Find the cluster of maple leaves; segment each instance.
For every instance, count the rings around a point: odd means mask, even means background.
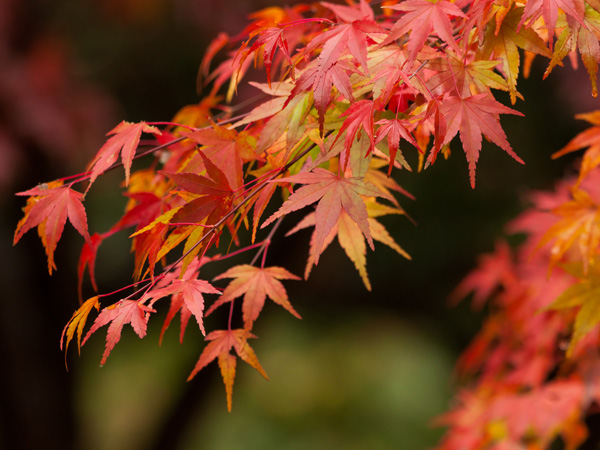
[[[501,240],[492,254],[481,257],[478,266],[457,288],[454,294],[457,300],[473,291],[473,303],[479,308],[489,299],[490,313],[478,334],[463,354],[458,365],[459,373],[470,381],[467,388],[459,393],[457,405],[440,421],[451,426],[439,448],[448,449],[510,448],[515,449],[548,448],[559,435],[566,448],[576,448],[586,439],[585,417],[597,413],[600,400],[600,214],[600,111],[577,116],[595,125],[576,137],[554,157],[586,147],[578,176],[562,180],[553,192],[538,192],[531,196],[532,207],[512,222],[507,230],[511,233],[525,233],[528,239],[515,252]]]
[[[496,100],[493,91],[507,91],[512,104],[523,98],[516,88],[519,72],[527,73],[536,54],[550,59],[545,77],[567,56],[576,63],[578,52],[589,74],[594,97],[600,50],[600,3],[596,0],[528,0],[386,1],[379,5],[362,0],[343,5],[326,2],[283,8],[268,8],[253,15],[251,24],[236,38],[221,34],[208,49],[200,71],[213,88],[199,104],[185,107],[168,123],[119,123],[83,174],[44,184],[18,194],[29,197],[15,234],[15,243],[29,230],[36,227],[46,251],[50,274],[55,268],[54,253],[68,219],[85,240],[79,263],[80,306],[63,331],[61,343],[66,348],[76,335],[79,348],[101,327],[108,325],[103,365],[128,323],[142,339],[158,301],[171,300],[160,338],[179,312],[181,340],[192,315],[208,342],[189,378],[217,358],[226,389],[229,410],[238,356],[267,377],[248,341],[268,297],[298,318],[281,281],[300,279],[282,267],[268,266],[268,250],[282,220],[291,212],[302,210],[306,214],[289,233],[314,226],[304,278],[336,237],[370,290],[366,264],[367,245],[373,250],[375,240],[410,258],[378,220],[379,216],[405,213],[393,193],[411,197],[389,174],[423,169],[434,163],[440,153],[448,158],[451,146],[461,146],[466,155],[471,186],[475,187],[475,171],[484,136],[520,163],[501,126],[500,114],[521,114]],[[457,449],[547,447],[559,432],[570,446],[576,446],[585,435],[582,419],[600,394],[597,382],[597,313],[599,220],[600,113],[584,116],[597,127],[575,139],[562,153],[588,146],[579,178],[560,187],[556,194],[541,194],[534,199],[537,209],[515,222],[514,229],[530,233],[529,242],[540,243],[533,259],[527,259],[536,244],[523,247],[514,261],[508,246],[501,244],[459,288],[457,296],[473,289],[480,304],[494,291],[494,311],[461,361],[461,369],[473,379],[454,410],[442,419],[450,429],[440,448]],[[135,258],[132,285],[127,296],[119,298],[123,290],[82,300],[82,282],[87,268],[93,289],[98,292],[94,271],[97,252],[104,239],[128,229]],[[108,231],[89,234],[83,201],[98,176],[123,165],[125,194],[129,200],[122,218]],[[250,83],[258,92],[248,111],[223,104],[218,92],[227,85],[226,101],[230,101],[252,63],[265,67],[266,83]],[[201,277],[201,266],[241,253],[250,255],[248,264],[235,265],[209,282]],[[230,307],[227,326],[205,333],[204,317],[223,305]],[[212,58],[227,46],[229,56],[211,72]],[[243,324],[235,329],[232,321],[235,306],[240,304]],[[149,159],[147,168],[131,171],[133,159]],[[84,337],[84,328],[93,309],[100,311]],[[205,309],[205,296],[211,295],[211,305]],[[267,209],[278,209],[264,220]],[[223,288],[215,282],[231,279]]]

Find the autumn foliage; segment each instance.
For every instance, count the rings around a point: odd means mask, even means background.
[[[323,252],[336,238],[369,290],[366,253],[379,242],[410,258],[377,219],[385,215],[405,215],[399,199],[413,197],[390,176],[425,169],[455,148],[464,150],[471,187],[476,186],[476,169],[484,137],[522,165],[500,124],[501,114],[521,115],[514,107],[523,97],[516,87],[520,72],[527,73],[534,57],[548,59],[545,77],[568,57],[575,63],[579,55],[589,75],[592,95],[597,94],[597,67],[600,60],[600,4],[595,0],[528,1],[480,0],[416,0],[373,2],[362,0],[344,5],[325,2],[259,11],[239,37],[219,36],[209,48],[199,70],[212,87],[200,104],[186,106],[168,123],[119,123],[83,174],[44,184],[17,194],[28,198],[13,240],[16,244],[27,231],[36,228],[46,250],[49,273],[56,269],[54,254],[67,221],[85,238],[78,269],[80,298],[86,270],[93,289],[99,291],[93,272],[98,249],[113,233],[128,233],[134,258],[133,285],[113,293],[99,293],[82,303],[64,329],[61,344],[66,350],[76,335],[78,347],[107,325],[106,347],[100,363],[104,365],[127,323],[142,339],[159,303],[170,302],[160,338],[179,313],[181,342],[191,318],[208,342],[189,378],[216,359],[225,384],[228,410],[232,408],[232,395],[238,357],[267,377],[250,343],[253,327],[269,299],[300,319],[285,290],[289,282],[301,278],[282,267],[269,265],[268,250],[280,238],[279,225],[291,212],[302,211],[304,215],[288,234],[310,227],[312,232],[304,278],[308,278]],[[473,302],[480,307],[488,301],[491,313],[457,365],[466,383],[451,411],[438,420],[449,428],[440,449],[547,449],[558,436],[572,449],[586,438],[585,418],[600,405],[600,358],[598,353],[600,312],[600,112],[580,115],[592,125],[554,156],[584,149],[579,176],[563,180],[553,192],[541,192],[531,196],[532,207],[509,226],[510,233],[526,233],[526,243],[514,250],[500,240],[494,253],[481,258],[479,267],[460,284],[454,294],[456,301],[473,292]],[[124,194],[129,200],[122,217],[109,230],[90,233],[84,207],[85,196],[101,174],[124,168]],[[265,83],[251,82],[257,93],[250,106],[229,106],[250,66],[265,67]],[[203,279],[202,266],[240,254],[247,255],[247,263],[233,266],[211,280]],[[204,317],[219,308],[229,310],[222,329],[205,330]],[[508,92],[511,108],[494,98],[497,91]],[[83,331],[94,308],[100,311],[85,335]],[[139,158],[146,166],[132,172],[132,162]],[[211,72],[214,56],[227,53]],[[241,324],[234,324],[235,309],[241,311]]]

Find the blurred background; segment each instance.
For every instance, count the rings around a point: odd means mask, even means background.
[[[43,248],[35,232],[29,232],[15,248],[11,238],[25,202],[14,194],[46,181],[83,171],[104,141],[104,135],[122,120],[168,121],[182,106],[200,101],[195,89],[198,65],[209,42],[222,30],[234,35],[245,26],[247,15],[257,9],[286,3],[279,0],[0,0],[0,337],[3,349],[0,376],[0,449],[266,449],[421,449],[433,446],[443,431],[431,423],[450,406],[453,390],[452,363],[477,329],[482,313],[472,312],[467,302],[450,307],[446,297],[474,264],[478,254],[492,250],[506,223],[526,206],[525,197],[530,190],[548,188],[574,163],[568,157],[554,162],[549,157],[584,127],[572,115],[597,108],[585,72],[563,67],[542,83],[543,61],[534,64],[531,79],[518,82],[526,100],[514,106],[526,116],[501,118],[511,144],[527,165],[521,166],[495,146],[485,144],[477,169],[477,189],[470,190],[466,160],[457,144],[449,161],[440,160],[424,173],[395,172],[399,183],[416,196],[416,201],[400,200],[417,225],[402,217],[390,217],[384,224],[414,259],[408,262],[382,246],[367,256],[373,291],[367,293],[352,265],[335,243],[325,254],[307,282],[287,282],[290,300],[303,317],[301,322],[270,303],[256,325],[253,347],[271,380],[267,382],[251,368],[240,363],[234,388],[233,413],[226,413],[225,391],[215,363],[189,383],[185,381],[204,345],[199,330],[189,327],[184,344],[179,346],[177,329],[170,329],[161,347],[157,346],[161,317],[150,321],[148,337],[140,341],[128,326],[104,368],[98,368],[104,342],[103,332],[96,333],[77,358],[74,346],[68,356],[68,372],[58,343],[62,329],[77,307],[76,264],[83,240],[67,225],[56,254],[58,271],[49,278]],[[118,218],[126,202],[117,187],[123,174],[114,172],[97,182],[86,201],[90,231],[106,231]],[[130,283],[132,268],[126,236],[113,236],[101,247],[96,272],[102,293]],[[269,253],[269,262],[302,275],[308,251],[309,232],[277,241]]]

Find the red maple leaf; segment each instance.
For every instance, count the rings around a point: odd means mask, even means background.
[[[381,109],[381,103],[370,100],[361,100],[352,104],[339,118],[346,117],[332,146],[333,146],[339,137],[346,131],[345,142],[345,150],[349,153],[355,138],[361,127],[369,138],[369,147],[367,154],[371,152],[374,146],[374,117],[375,111]]]
[[[364,202],[360,196],[387,197],[373,185],[356,178],[345,178],[322,168],[316,168],[311,172],[299,174],[277,180],[273,182],[286,182],[306,184],[291,195],[288,199],[262,226],[263,228],[278,218],[292,212],[319,201],[316,210],[315,239],[315,246],[317,253],[315,264],[317,263],[326,238],[330,231],[338,221],[342,208],[357,225],[368,241],[371,248],[373,248],[373,242],[369,228],[367,210]]]
[[[471,186],[475,188],[475,175],[476,165],[482,145],[482,134],[505,151],[519,163],[524,164],[521,158],[516,155],[508,142],[499,122],[499,114],[513,114],[521,116],[524,114],[505,106],[495,100],[487,92],[466,98],[454,97],[449,97],[443,101],[440,110],[447,123],[447,129],[442,146],[450,142],[455,135],[460,131],[460,137],[469,165]],[[436,156],[432,153],[430,159]]]
[[[216,301],[207,311],[206,315],[212,313],[217,307],[238,297],[244,295],[242,310],[245,329],[250,329],[263,308],[267,296],[276,303],[282,306],[297,318],[301,318],[289,302],[285,288],[279,280],[286,279],[299,280],[300,278],[281,267],[274,267],[260,268],[249,265],[239,265],[229,269],[224,273],[216,277],[215,281],[225,278],[234,278],[223,292],[223,296]]]
[[[242,167],[245,160],[252,159],[253,154],[253,150],[247,142],[247,136],[242,132],[238,133],[236,130],[227,128],[213,123],[211,128],[206,128],[190,133],[180,133],[191,139],[202,146],[203,160],[209,159],[226,177],[229,185],[234,189],[240,188],[244,183]]]
[[[400,140],[403,138],[418,148],[418,145],[414,138],[407,129],[408,121],[395,119],[383,119],[375,123],[381,125],[376,132],[375,145],[387,137],[387,141],[389,152],[390,161],[388,171],[388,177],[391,173],[400,143]]]
[[[365,0],[360,0],[358,5],[347,6],[335,4],[328,2],[321,2],[322,5],[334,12],[339,19],[347,23],[351,23],[356,21],[367,20],[374,21],[374,13],[372,9]]]
[[[19,223],[15,232],[13,245],[17,243],[24,234],[33,227],[37,227],[48,257],[48,268],[51,275],[56,268],[54,257],[54,252],[61,237],[67,217],[76,230],[90,243],[85,209],[82,203],[82,194],[64,186],[50,188],[38,187],[15,194],[21,196],[31,196],[25,209],[25,216]]]
[[[122,330],[125,324],[129,323],[140,338],[143,338],[146,334],[147,324],[149,317],[149,313],[157,311],[135,300],[127,300],[123,299],[112,305],[103,309],[98,316],[84,338],[82,345],[85,345],[90,336],[102,326],[109,324],[106,340],[106,345],[100,365],[104,365],[111,351],[120,339]]]
[[[267,81],[270,87],[271,83],[271,69],[275,52],[279,48],[289,64],[293,68],[293,64],[289,50],[288,44],[284,36],[284,32],[287,28],[283,26],[276,27],[269,27],[255,32],[251,34],[251,37],[256,34],[261,33],[257,39],[253,44],[249,51],[250,54],[263,46],[263,61],[267,76]],[[292,71],[292,79],[293,77],[293,70]]]
[[[160,135],[161,133],[158,129],[143,122],[133,123],[123,121],[106,135],[113,135],[100,149],[91,164],[91,170],[90,181],[86,191],[88,191],[96,178],[115,163],[120,153],[122,162],[125,169],[126,177],[126,185],[129,185],[130,170],[133,158],[141,137],[142,132],[150,133]]]
[[[428,36],[434,31],[440,38],[457,52],[461,52],[453,36],[452,25],[448,16],[466,17],[464,13],[454,4],[444,0],[439,1],[435,3],[425,0],[408,0],[396,5],[389,6],[386,8],[407,12],[393,26],[388,37],[380,44],[383,46],[391,43],[409,31],[411,31],[411,35],[408,43],[409,59],[414,60],[419,50],[423,47]]]
[[[226,389],[228,411],[231,411],[232,403],[232,394],[235,375],[236,361],[236,357],[229,352],[233,347],[240,358],[258,371],[268,381],[268,377],[260,364],[254,351],[246,341],[250,338],[257,338],[254,335],[243,329],[237,329],[235,330],[217,330],[210,333],[206,336],[205,340],[209,342],[203,351],[193,370],[189,376],[188,381],[192,379],[200,370],[217,358]]]
[[[208,176],[199,175],[195,173],[183,173],[161,172],[176,182],[178,186],[191,193],[198,195],[199,197],[189,201],[177,212],[173,218],[173,223],[182,222],[187,222],[199,223],[205,220],[207,224],[214,224],[230,210],[233,194],[227,175],[200,151],[199,153],[202,159]]]
[[[81,252],[78,264],[78,292],[80,303],[82,300],[82,291],[83,277],[86,267],[88,268],[88,272],[92,286],[96,293],[98,289],[95,277],[95,262],[99,246],[107,235],[108,234],[102,234],[94,233],[91,237],[90,241],[85,243]]]
[[[306,47],[306,51],[310,53],[320,45],[324,44],[318,59],[318,64],[325,72],[338,61],[346,50],[358,61],[364,72],[368,73],[367,57],[368,33],[382,33],[385,31],[372,20],[356,20],[351,23],[340,24],[333,27],[329,30],[317,36],[311,40],[310,44]]]
[[[184,308],[195,316],[202,334],[205,335],[205,330],[203,322],[204,302],[204,298],[202,294],[222,294],[219,290],[212,286],[208,281],[197,279],[175,279],[167,286],[149,291],[142,299],[144,301],[152,299],[149,305],[152,306],[158,299],[168,296],[172,296],[172,304],[167,318],[172,318],[180,308],[182,311],[182,317],[185,313],[189,317],[188,313],[183,311]],[[164,328],[168,327],[166,320]]]

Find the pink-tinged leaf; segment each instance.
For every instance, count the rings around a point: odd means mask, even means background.
[[[353,262],[367,289],[371,291],[371,287],[366,268],[366,247],[364,237],[360,230],[347,214],[342,210],[339,220],[326,237],[321,248],[316,248],[315,231],[311,237],[309,255],[305,269],[304,277],[307,279],[315,263],[317,256],[328,247],[337,235],[340,246],[344,249],[349,259]],[[409,255],[397,244],[387,231],[374,217],[390,214],[403,214],[400,209],[379,204],[372,200],[367,205],[369,213],[368,222],[374,239],[390,247],[407,259],[411,259]],[[285,235],[288,236],[302,229],[316,225],[316,213],[311,213],[306,216],[292,229]]]
[[[278,280],[288,279],[299,280],[300,278],[281,267],[258,268],[250,265],[241,265],[231,268],[214,279],[234,278],[223,292],[223,296],[208,309],[207,316],[219,306],[243,295],[244,296],[242,308],[243,313],[244,327],[249,330],[261,312],[267,297],[282,306],[297,318],[301,318],[289,302],[285,288]]]
[[[315,245],[319,253],[330,230],[336,225],[342,208],[357,225],[366,238],[371,248],[373,248],[373,243],[369,229],[367,210],[361,195],[375,197],[388,197],[373,185],[356,178],[344,178],[322,168],[317,168],[310,172],[298,174],[290,177],[275,180],[275,182],[286,182],[306,184],[291,195],[288,199],[261,227],[265,227],[279,217],[305,207],[319,200],[316,210]],[[318,254],[315,262],[318,263]]]
[[[375,139],[375,145],[387,137],[387,145],[388,145],[390,161],[388,171],[388,177],[391,173],[400,143],[402,138],[409,142],[418,148],[418,144],[408,130],[406,126],[409,125],[407,121],[395,119],[384,119],[375,123],[381,125],[377,131]]]
[[[143,122],[135,123],[131,123],[123,121],[106,135],[112,135],[99,151],[91,164],[91,170],[90,181],[86,193],[98,176],[104,172],[114,164],[120,153],[123,165],[125,169],[126,179],[126,185],[129,184],[130,171],[132,162],[141,137],[142,132],[151,133],[159,136],[161,133],[158,129]]]
[[[311,52],[323,43],[323,46],[318,58],[318,65],[325,73],[332,66],[338,62],[344,54],[346,50],[358,61],[364,73],[369,73],[367,61],[368,34],[376,33],[384,33],[384,29],[371,20],[361,20],[346,24],[336,25],[329,30],[313,38],[305,50]]]
[[[374,113],[381,108],[377,101],[366,100],[361,100],[352,104],[339,118],[346,117],[334,142],[346,131],[345,142],[345,149],[348,155],[358,132],[362,129],[369,139],[369,147],[367,153],[368,154],[373,150],[374,144]]]
[[[554,34],[559,13],[559,8],[567,15],[576,20],[580,25],[584,25],[583,21],[584,15],[584,3],[580,0],[527,0],[521,19],[517,27],[517,32],[525,22],[530,19],[529,24],[533,24],[540,16],[543,16],[548,33],[551,48],[552,50],[552,38]]]
[[[230,353],[230,349],[234,348],[236,353],[241,359],[259,372],[268,381],[268,377],[259,362],[254,351],[246,340],[257,337],[243,329],[237,329],[235,330],[217,330],[208,334],[205,339],[208,343],[188,378],[190,380],[202,369],[217,358],[220,366],[221,372],[226,388],[228,411],[231,411],[233,386],[235,375],[235,356]]]
[[[448,144],[460,130],[460,137],[469,165],[471,187],[475,188],[475,169],[482,143],[482,134],[505,151],[519,163],[525,164],[513,151],[499,122],[499,114],[507,114],[524,115],[519,112],[505,106],[495,100],[488,94],[480,94],[466,98],[450,97],[442,102],[441,111],[448,125],[445,139],[442,145]]]
[[[478,267],[469,274],[455,289],[449,298],[453,303],[457,302],[472,292],[474,293],[473,300],[473,306],[479,310],[483,307],[484,303],[499,286],[508,287],[515,282],[514,266],[511,253],[510,248],[503,240],[495,244],[496,246],[494,253],[480,257],[478,263]]]
[[[339,19],[347,23],[351,23],[356,21],[367,20],[374,21],[374,13],[372,9],[365,0],[360,0],[358,5],[347,6],[335,4],[328,2],[321,2],[322,5],[334,12]]]
[[[54,252],[62,235],[67,218],[78,232],[90,243],[85,209],[82,202],[82,194],[67,187],[61,186],[56,188],[46,189],[38,187],[15,194],[21,196],[32,196],[33,200],[31,208],[26,208],[26,214],[17,227],[14,238],[13,245],[17,243],[25,233],[33,227],[37,227],[47,254],[49,274],[56,269],[54,261]]]
[[[205,331],[203,322],[204,302],[203,294],[220,294],[222,293],[205,280],[195,279],[176,279],[168,286],[157,289],[151,290],[144,296],[143,300],[153,299],[149,304],[152,305],[161,298],[168,296],[174,296],[172,301],[182,308],[184,307],[195,316],[202,334],[205,335]],[[179,302],[175,297],[182,296],[183,302]]]
[[[466,18],[465,14],[453,3],[443,0],[434,3],[426,0],[408,0],[399,4],[386,7],[395,10],[406,12],[393,26],[387,38],[383,41],[381,45],[386,45],[391,43],[409,31],[412,31],[408,42],[409,58],[414,60],[428,37],[433,31],[447,44],[457,52],[461,52],[453,36],[452,27],[450,20],[450,16]]]
[[[305,70],[297,81],[295,86],[287,100],[284,107],[296,96],[306,91],[312,91],[314,99],[315,107],[319,116],[319,124],[321,135],[323,135],[324,117],[332,96],[332,87],[335,86],[343,97],[351,102],[354,100],[350,80],[347,72],[357,72],[356,68],[348,62],[344,60],[339,60],[328,66],[323,66],[319,65]]]
[[[129,323],[138,336],[142,339],[146,334],[147,324],[149,317],[149,313],[157,311],[134,300],[122,300],[110,306],[103,309],[97,317],[94,323],[84,338],[82,345],[85,345],[90,336],[100,328],[105,325],[109,324],[106,340],[106,345],[100,365],[104,365],[110,353],[120,339],[122,330],[124,325]]]

